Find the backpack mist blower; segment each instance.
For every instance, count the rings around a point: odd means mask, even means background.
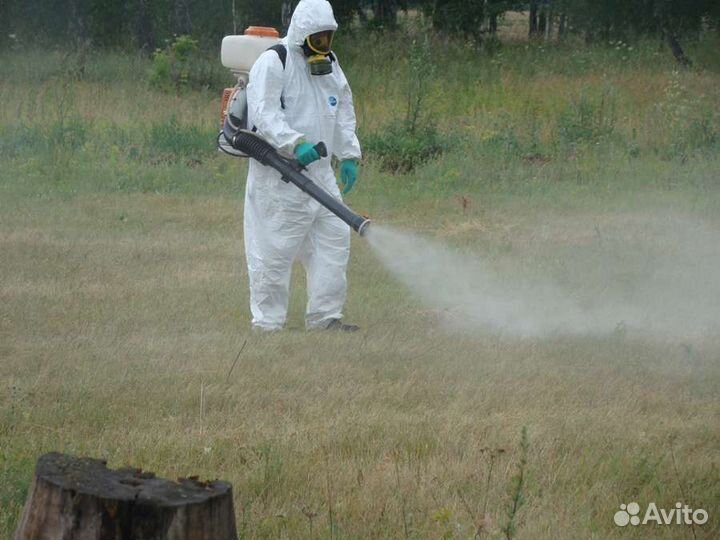
[[[302,173],[303,167],[295,159],[287,159],[282,156],[266,141],[251,131],[241,130],[234,132],[230,126],[230,122],[226,120],[223,130],[223,135],[233,148],[280,172],[283,181],[292,183],[341,219],[362,236],[366,234],[371,221],[367,218],[357,214]],[[327,157],[327,150],[324,143],[320,142],[314,147],[321,157]]]
[[[229,68],[238,78],[238,82],[234,89],[225,89],[222,105],[222,130],[217,139],[218,148],[227,154],[238,157],[250,157],[280,172],[283,181],[292,183],[341,219],[362,236],[368,231],[369,219],[355,213],[348,207],[303,174],[304,167],[295,160],[285,158],[266,141],[252,131],[247,129],[247,107],[246,88],[251,67],[259,55],[269,49],[275,50],[285,68],[287,50],[279,42],[279,34],[275,29],[263,27],[249,27],[243,35],[225,37],[222,42],[221,59],[224,66]],[[327,157],[327,147],[321,142],[314,147],[321,157]]]

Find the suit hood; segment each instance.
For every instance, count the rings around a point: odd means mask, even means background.
[[[289,46],[301,46],[307,36],[318,32],[331,30],[336,31],[338,27],[331,5],[327,0],[301,0],[293,13],[288,31],[287,38]]]

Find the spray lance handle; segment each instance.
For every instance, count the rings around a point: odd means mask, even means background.
[[[323,158],[327,157],[328,153],[327,152],[327,148],[324,142],[321,141],[314,146],[314,148],[322,158]]]
[[[322,158],[328,157],[327,148],[324,142],[321,141],[312,147],[318,154]],[[297,159],[291,161],[292,162],[296,171],[301,172],[308,169],[307,167],[299,162]],[[287,183],[290,180],[286,177],[284,175],[281,179]]]

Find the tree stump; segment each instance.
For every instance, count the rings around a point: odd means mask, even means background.
[[[14,540],[237,540],[231,484],[222,481],[200,482],[194,477],[173,481],[157,478],[154,474],[131,468],[108,470],[105,461],[87,458],[81,458],[55,453],[49,453],[39,458],[22,517]]]

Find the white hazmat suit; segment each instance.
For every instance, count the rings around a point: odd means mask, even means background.
[[[291,267],[294,260],[299,259],[306,269],[308,294],[305,323],[307,328],[325,328],[332,320],[341,319],[346,296],[346,273],[350,244],[350,229],[346,224],[293,184],[283,182],[278,171],[250,159],[244,210],[244,236],[250,286],[250,297],[253,327],[268,330],[280,329],[284,325],[287,313]],[[296,145],[304,141],[314,144],[323,141],[328,148],[328,156],[310,164],[305,174],[335,197],[341,198],[329,157],[334,155],[340,160],[361,158],[361,151],[355,131],[356,120],[350,87],[335,57],[331,74],[312,76],[301,46],[308,35],[337,28],[331,5],[325,0],[301,0],[293,14],[287,35],[281,42],[287,49],[285,69],[276,51],[265,51],[252,66],[247,89],[249,127],[254,125],[259,134],[282,153],[290,157]]]

